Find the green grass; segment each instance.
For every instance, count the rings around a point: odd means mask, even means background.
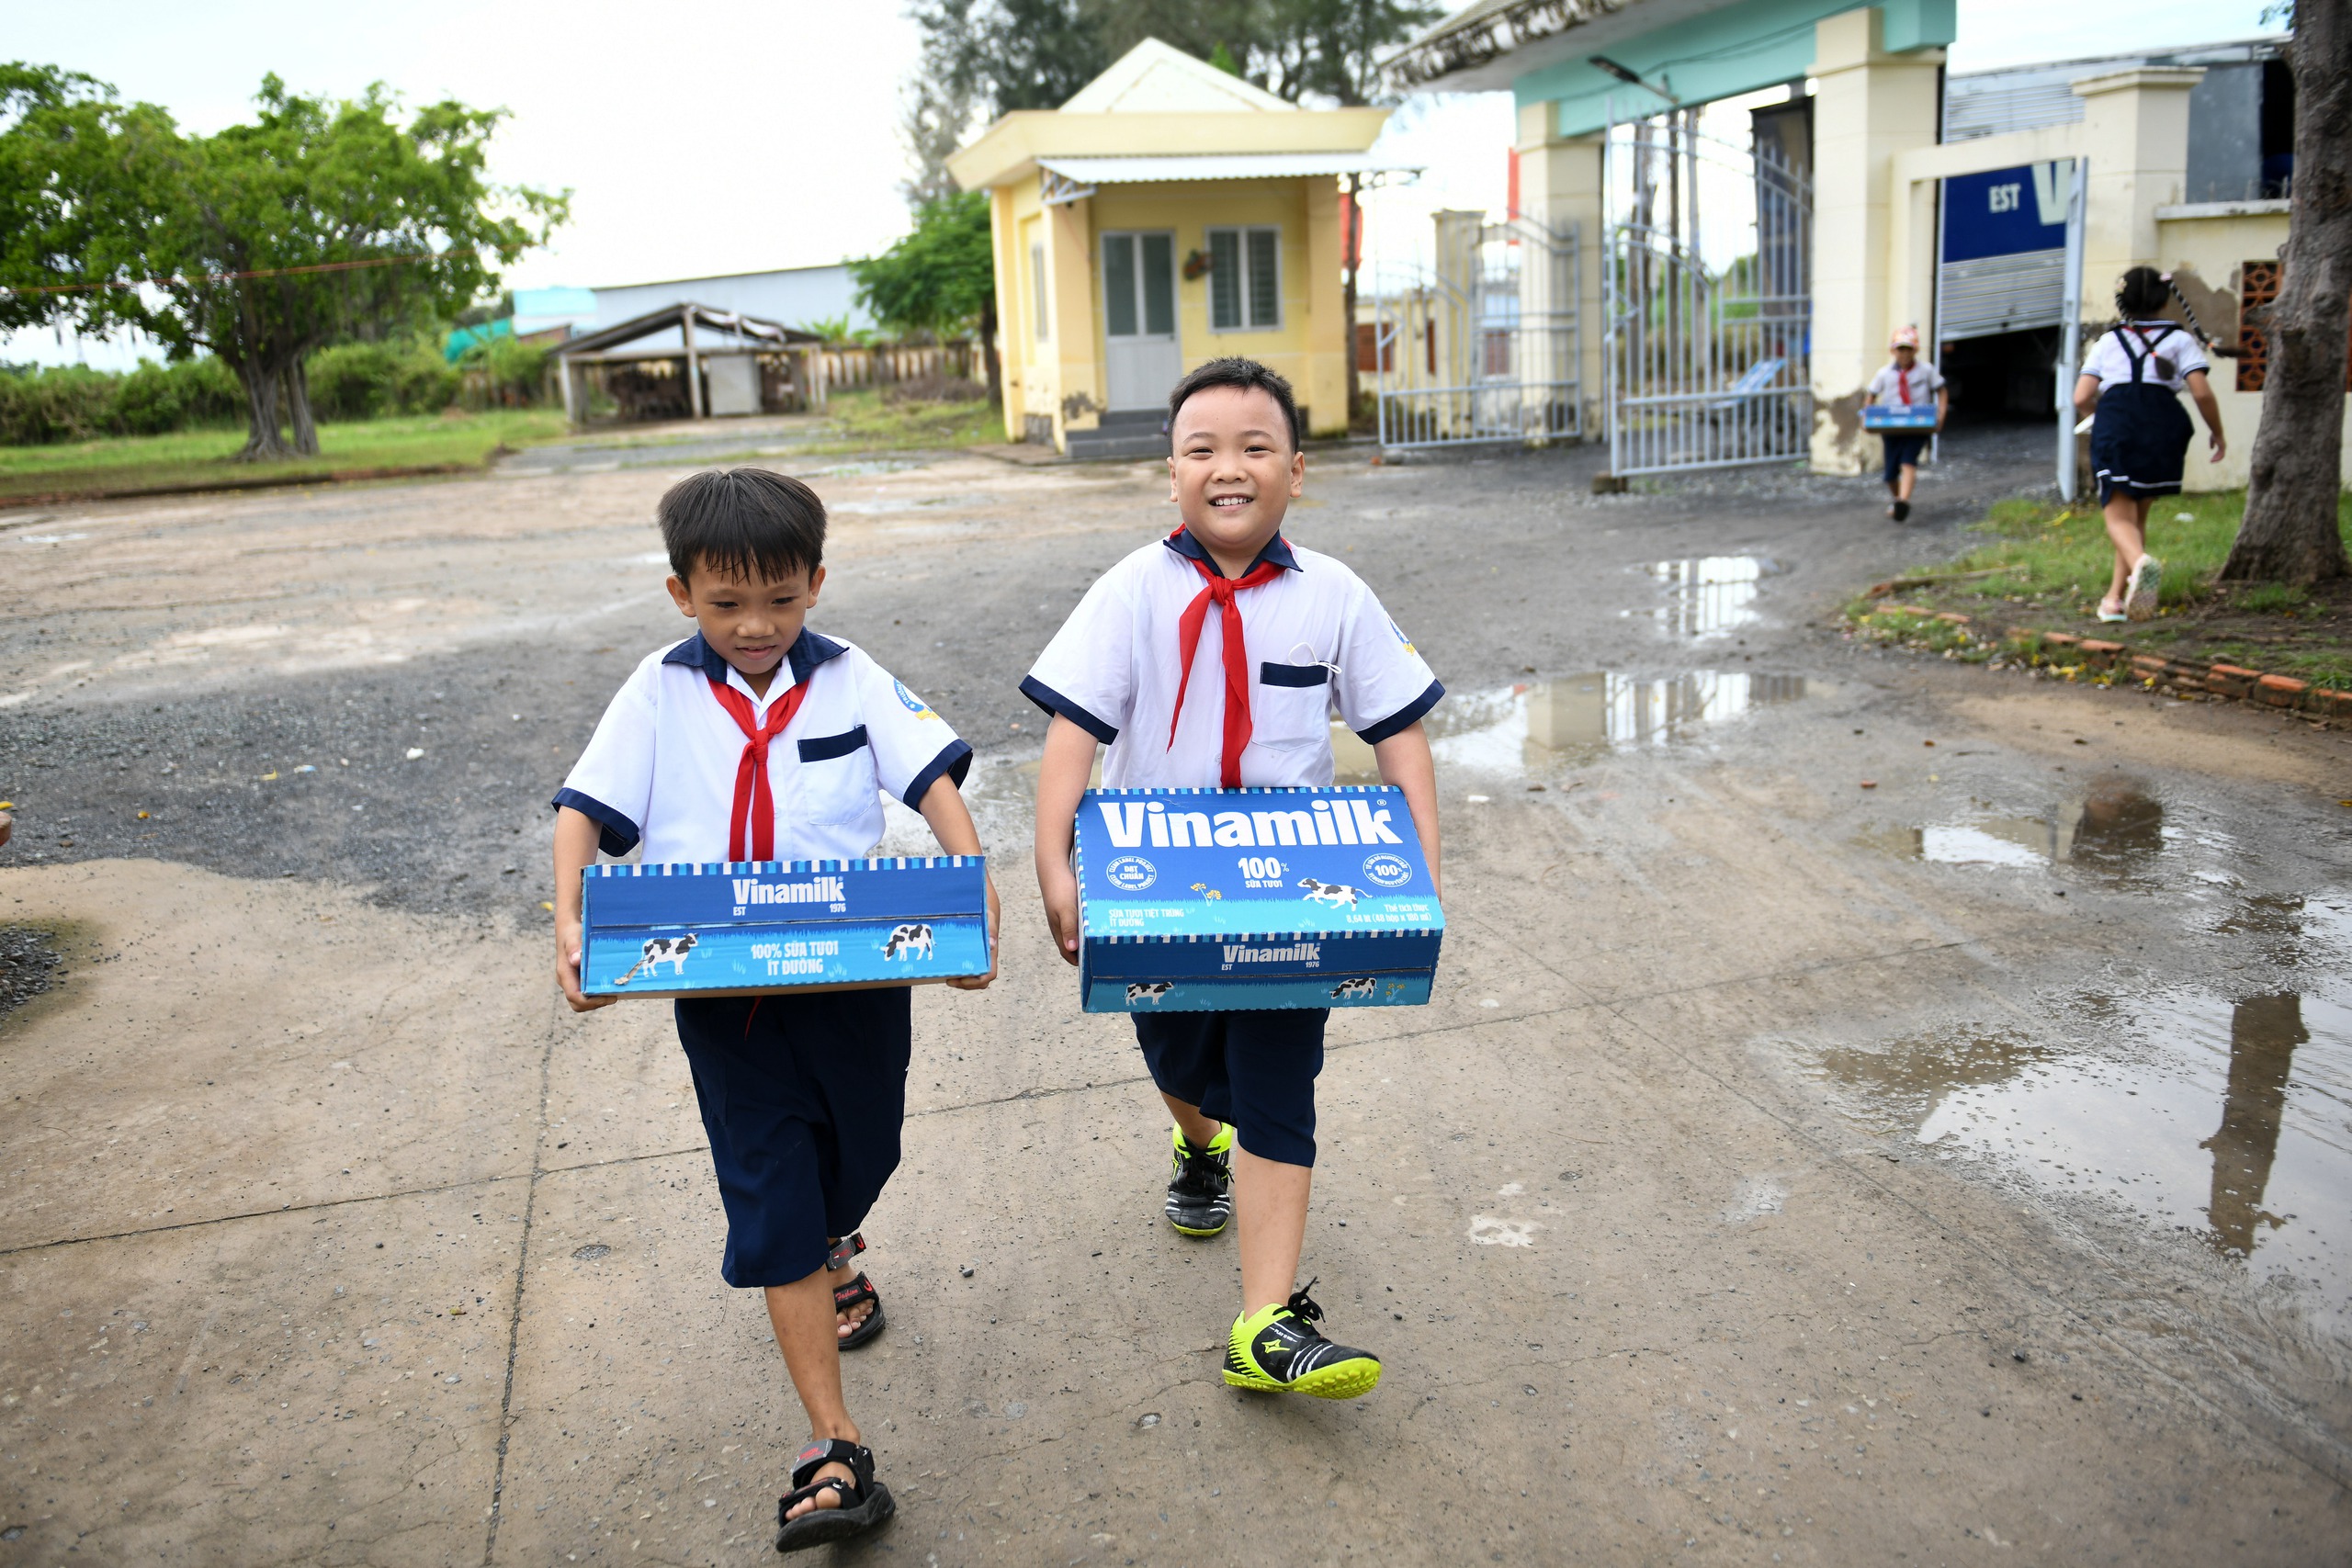
[[[825,412],[826,432],[804,450],[813,453],[848,453],[952,448],[981,444],[1003,444],[1006,440],[1000,404],[987,399],[964,401],[886,401],[878,390],[869,389],[832,393]]]
[[[0,447],[0,498],[56,493],[79,494],[186,484],[202,484],[347,470],[483,463],[500,445],[514,449],[562,436],[566,428],[560,410],[495,410],[479,413],[398,417],[321,425],[319,457],[283,463],[243,464],[231,460],[244,443],[243,430],[227,428],[41,446]]]
[[[2188,660],[2222,660],[2342,689],[2352,685],[2352,600],[2341,592],[2315,592],[2282,584],[2222,584],[2216,580],[2242,520],[2245,494],[2235,491],[2160,499],[2150,511],[2149,548],[2165,564],[2157,620],[2135,625],[2104,626],[2093,617],[2112,571],[2112,549],[2095,502],[2068,507],[2024,498],[1996,502],[1973,529],[1987,541],[1953,561],[1920,569],[1898,591],[1904,603],[1956,611],[2026,632],[2064,631],[2122,642],[2140,650]],[[1955,650],[1947,633],[1915,626],[1859,603],[1847,610],[1857,635],[1965,659],[1998,657],[1995,652]],[[2339,509],[2339,525],[2352,548],[2352,496]]]

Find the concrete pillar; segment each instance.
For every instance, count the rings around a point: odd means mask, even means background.
[[[2134,265],[2162,265],[2156,219],[2157,207],[2183,201],[2188,176],[2189,91],[2204,74],[2201,69],[2147,67],[2075,81],[2071,90],[2086,100],[2083,139],[2086,166],[2082,312],[2087,321],[2112,318],[2114,290],[2122,272]]]
[[[1815,24],[1815,211],[1811,294],[1813,317],[1811,375],[1815,404],[1812,455],[1815,472],[1859,476],[1880,463],[1879,441],[1860,429],[1859,413],[1868,379],[1885,361],[1891,321],[1886,258],[1899,214],[1892,207],[1892,161],[1898,152],[1936,143],[1940,49],[1891,54],[1883,46],[1883,13],[1871,7],[1838,14]]]
[[[1028,347],[1021,329],[1028,315],[1021,308],[1023,260],[1019,254],[1019,231],[1013,209],[1012,188],[1001,186],[990,190],[992,278],[998,326],[997,349],[1002,379],[1000,389],[1001,414],[1007,442],[1021,442],[1023,430],[1023,351]]]
[[[1564,236],[1573,227],[1577,233],[1576,310],[1579,325],[1578,362],[1573,368],[1580,382],[1583,429],[1587,439],[1598,439],[1605,429],[1602,405],[1604,331],[1601,311],[1603,218],[1601,136],[1560,137],[1556,105],[1545,100],[1520,107],[1517,141],[1521,213],[1529,220]],[[1523,286],[1523,308],[1532,320],[1554,308],[1542,270],[1522,265],[1522,277],[1539,280]]]
[[[1337,177],[1311,177],[1303,181],[1308,268],[1306,375],[1298,393],[1310,434],[1345,436],[1348,427],[1346,355],[1352,351],[1352,325],[1346,321],[1340,186]]]
[[[1482,210],[1442,209],[1431,214],[1434,230],[1433,270],[1438,288],[1431,308],[1435,324],[1436,385],[1452,389],[1464,389],[1478,378],[1476,299],[1481,261],[1480,249],[1487,216]],[[1442,433],[1467,435],[1474,414],[1469,393],[1456,389],[1432,400]]]
[[[1066,454],[1068,431],[1094,429],[1099,423],[1105,396],[1097,348],[1099,331],[1091,200],[1084,199],[1045,208],[1048,283],[1051,292],[1052,342],[1045,347],[1055,372],[1054,438],[1057,448]]]

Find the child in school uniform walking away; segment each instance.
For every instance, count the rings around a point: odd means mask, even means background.
[[[1070,863],[1075,818],[1100,743],[1109,747],[1102,775],[1106,787],[1197,788],[1330,785],[1336,773],[1328,722],[1331,707],[1374,749],[1383,780],[1404,790],[1435,886],[1440,865],[1433,763],[1421,720],[1444,690],[1368,587],[1339,560],[1287,543],[1280,533],[1289,501],[1304,493],[1298,416],[1289,383],[1253,360],[1212,360],[1182,379],[1170,396],[1170,491],[1182,525],[1125,557],[1096,581],[1021,686],[1051,716],[1037,789],[1036,863],[1047,920],[1064,959],[1079,962],[1079,895]],[[1382,1371],[1374,1354],[1329,1341],[1317,1327],[1323,1312],[1297,1280],[1316,1151],[1314,1084],[1323,1064],[1327,1009],[1133,1015],[1146,1065],[1174,1122],[1165,1217],[1185,1235],[1216,1236],[1231,1218],[1238,1234],[1243,1303],[1228,1334],[1224,1382],[1240,1388],[1350,1399],[1372,1390]]]
[[[609,1004],[581,992],[582,872],[601,850],[616,857],[641,844],[646,863],[855,859],[870,855],[885,830],[877,785],[922,813],[947,854],[979,855],[982,847],[958,791],[972,748],[862,649],[805,627],[824,584],[825,508],[804,483],[758,468],[692,475],[665,493],[657,510],[672,570],[667,591],[696,634],[650,653],[618,692],[555,800],[558,982],[575,1011]],[[894,1504],[843,1399],[838,1356],[883,1330],[881,1302],[865,1273],[838,1287],[831,1282],[865,1247],[858,1228],[898,1164],[910,1044],[910,992],[889,987],[734,998],[680,998],[673,1010],[709,1141],[728,1231],[719,1273],[731,1287],[762,1289],[775,1339],[813,1435],[796,1458],[779,1509],[778,1551],[795,1551],[856,1535],[890,1517]],[[992,883],[987,894],[991,952],[999,907]],[[947,982],[976,990],[994,977],[990,976]]]
[[[1919,335],[1917,327],[1906,326],[1894,331],[1890,343],[1891,362],[1875,374],[1867,387],[1866,400],[1873,406],[1923,407],[1932,400],[1936,410],[1935,432],[1939,433],[1949,414],[1949,388],[1935,365],[1918,359]],[[1883,478],[1891,498],[1886,515],[1897,522],[1907,521],[1917,483],[1919,459],[1931,435],[1926,432],[1887,431],[1881,434],[1884,456]]]
[[[2166,273],[2137,265],[2123,274],[2116,297],[2120,323],[2092,347],[2077,382],[2074,400],[2078,412],[2092,416],[2091,452],[2106,526],[2116,556],[2109,589],[2097,609],[2100,622],[2144,621],[2154,616],[2160,602],[2163,564],[2146,549],[2147,518],[2154,498],[2179,493],[2192,426],[2177,395],[2185,389],[2196,403],[2208,429],[2211,462],[2220,463],[2227,445],[2199,333],[2157,315],[2173,299],[2188,308]]]

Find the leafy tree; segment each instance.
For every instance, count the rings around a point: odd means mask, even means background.
[[[46,93],[0,136],[24,139],[0,161],[8,169],[21,157],[44,156],[52,217],[46,257],[28,259],[35,275],[109,287],[46,296],[50,315],[95,330],[134,325],[160,340],[175,359],[209,350],[240,378],[249,410],[244,460],[314,454],[318,446],[303,362],[312,351],[337,340],[390,336],[452,314],[495,286],[497,275],[564,218],[569,197],[489,183],[485,146],[503,113],[444,101],[398,124],[391,95],[379,84],[344,103],[292,95],[274,74],[264,78],[254,121],[206,137],[187,137],[153,105],[119,106],[106,90],[62,81],[51,72]]]
[[[922,205],[913,231],[878,256],[849,264],[860,302],[885,331],[899,336],[927,334],[942,339],[974,333],[982,344],[991,397],[997,393],[1000,371],[995,344],[996,318],[989,195],[985,190],[955,194]]]
[[[2337,522],[2352,289],[2352,11],[2339,1],[2295,7],[2290,16],[2295,30],[2287,51],[2294,84],[2294,163],[2289,230],[2280,297],[2265,312],[2267,366],[2244,521],[2220,575],[2225,580],[2311,583],[2352,576]]]

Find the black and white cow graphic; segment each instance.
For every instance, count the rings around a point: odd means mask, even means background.
[[[1329,994],[1335,999],[1370,998],[1374,993],[1376,981],[1369,976],[1347,979],[1332,988]]]
[[[1353,886],[1324,883],[1311,877],[1303,877],[1297,885],[1309,890],[1304,897],[1308,901],[1315,901],[1332,908],[1354,907],[1364,895]]]
[[[932,927],[927,923],[910,923],[898,925],[890,934],[883,948],[883,956],[888,959],[918,953],[925,959],[932,958],[933,939]]]
[[[673,977],[682,976],[686,956],[696,944],[698,939],[694,933],[690,933],[675,938],[654,938],[644,942],[640,959],[631,969],[614,982],[616,986],[628,984],[642,971],[650,976],[662,961],[672,963]]]
[[[1172,990],[1172,982],[1131,983],[1126,988],[1126,1000],[1130,1007],[1139,1003],[1148,1002],[1155,1005]]]

